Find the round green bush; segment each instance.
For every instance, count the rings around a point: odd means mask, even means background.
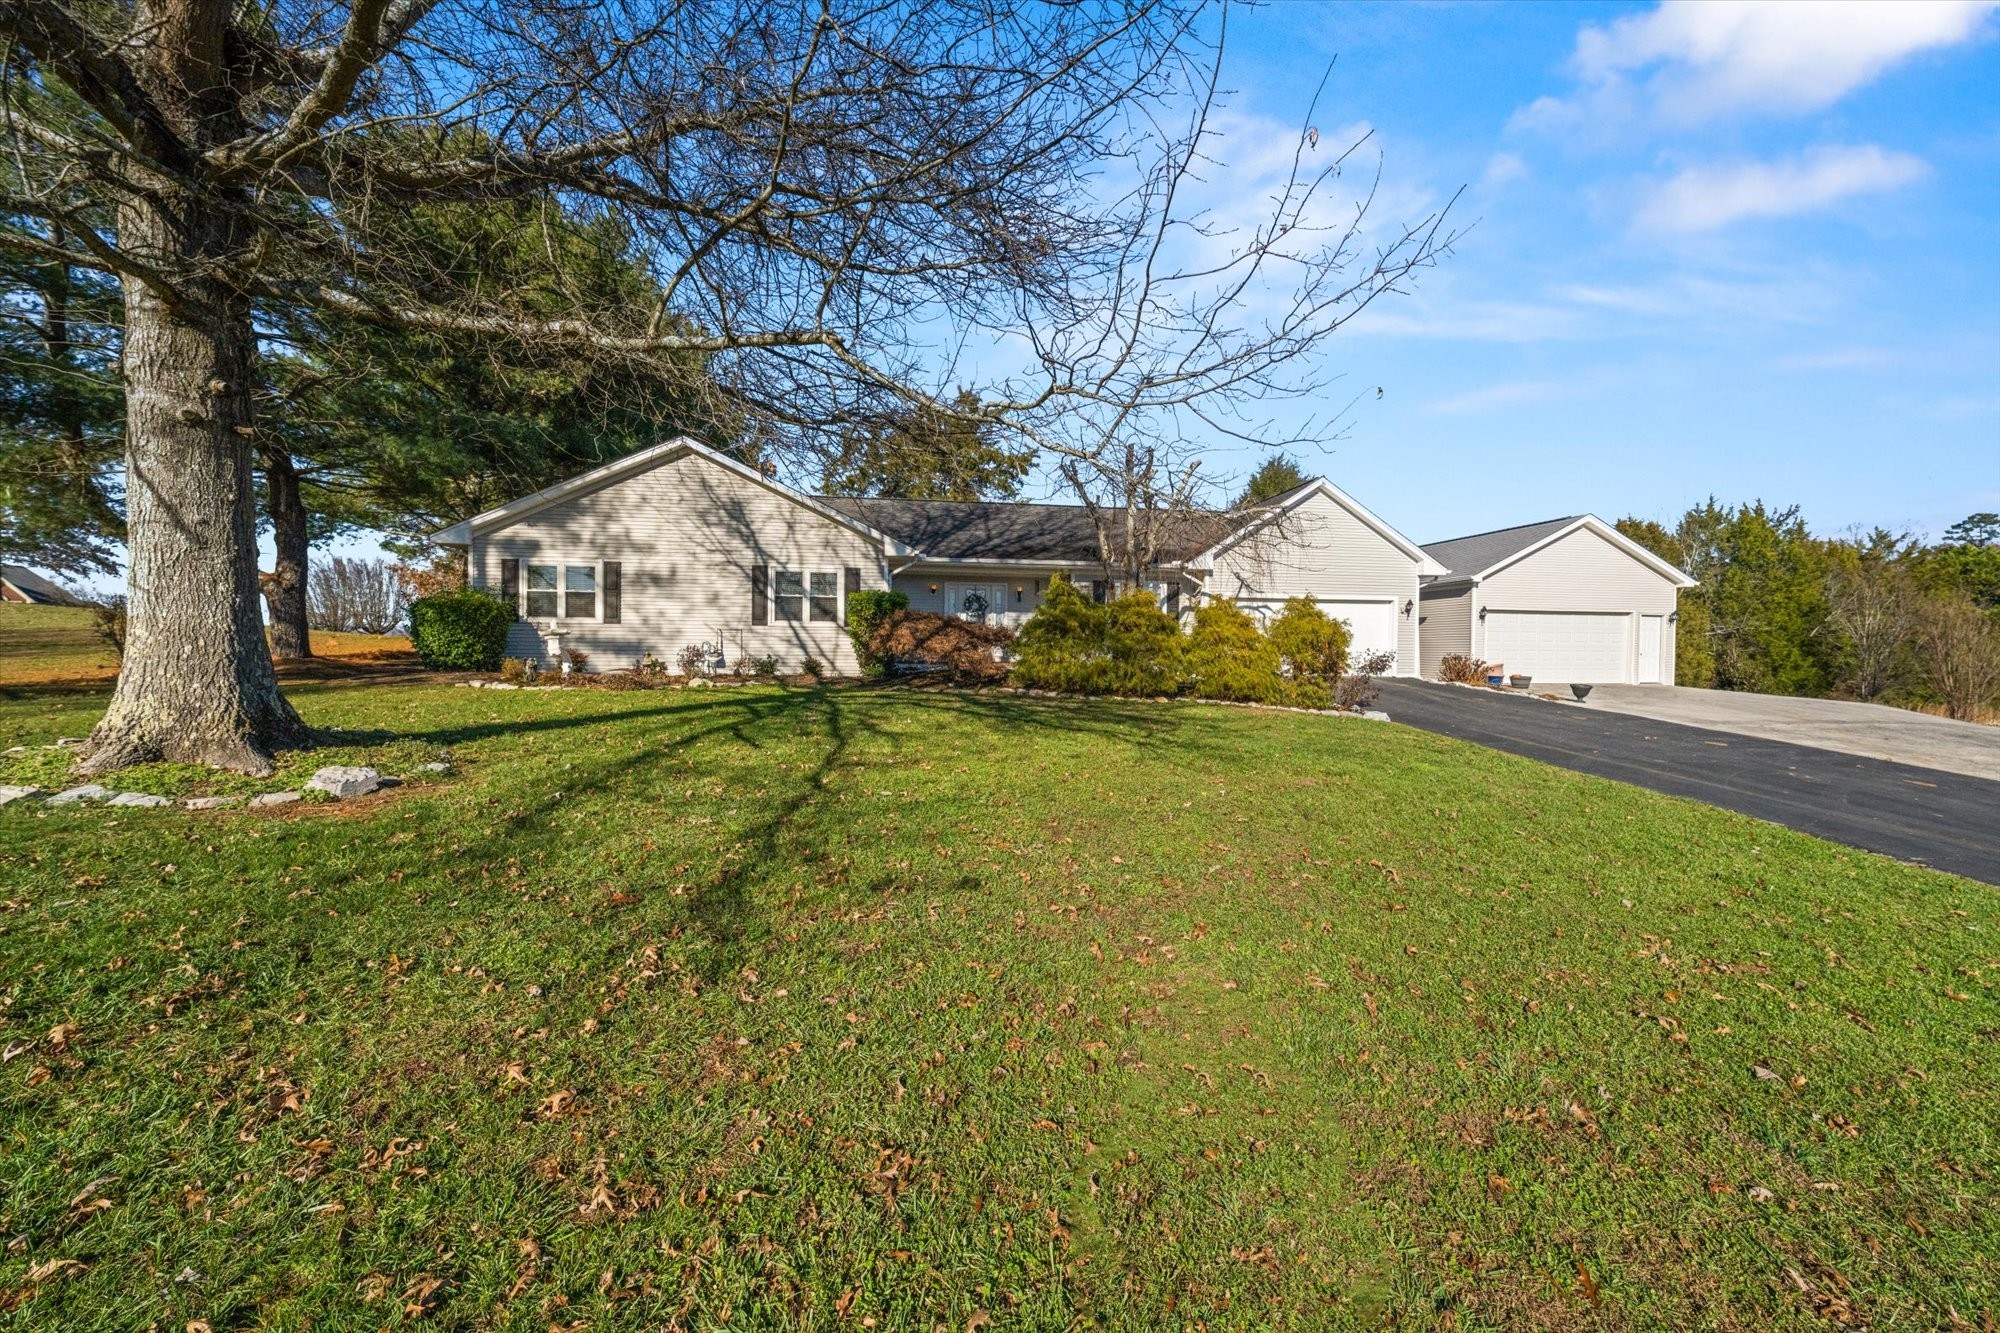
[[[411,604],[408,611],[412,644],[423,665],[434,670],[495,670],[500,666],[509,628],[515,617],[514,607],[481,589],[468,588],[419,599]]]
[[[910,601],[905,594],[889,590],[863,589],[847,594],[846,627],[855,646],[863,676],[873,678],[883,676],[886,664],[872,652],[870,645],[877,626],[894,614],[907,610]]]

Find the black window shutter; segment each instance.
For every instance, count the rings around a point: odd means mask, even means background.
[[[1181,590],[1180,585],[1176,582],[1169,585],[1166,594],[1166,611],[1172,615],[1178,615],[1180,610]]]
[[[500,561],[501,581],[500,598],[515,610],[515,619],[519,619],[520,589],[520,560],[516,558],[504,558]]]
[[[622,562],[604,561],[601,566],[602,624],[621,624]]]
[[[849,596],[861,591],[861,570],[855,567],[847,567],[844,571],[844,593]]]
[[[1107,601],[1108,591],[1108,582],[1101,580],[1092,580],[1092,601],[1101,605]]]
[[[769,624],[768,573],[768,566],[760,564],[752,566],[750,570],[751,622],[752,626],[761,626]]]

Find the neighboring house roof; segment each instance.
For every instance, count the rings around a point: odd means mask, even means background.
[[[0,579],[24,601],[43,604],[70,606],[85,606],[89,603],[71,594],[51,581],[23,566],[11,564],[0,564]]]
[[[815,497],[796,491],[753,467],[683,436],[632,454],[499,507],[436,531],[432,539],[445,546],[468,546],[476,534],[504,527],[552,505],[584,495],[686,456],[697,456],[883,544],[890,554],[913,555],[898,539],[871,527],[853,515],[834,509]]]
[[[1100,559],[1098,533],[1089,510],[1081,505],[1011,502],[977,502],[822,496],[821,502],[896,536],[931,560],[1094,564]],[[1159,559],[1175,563],[1213,543],[1219,535],[1245,522],[1245,516],[1199,511],[1174,517],[1160,544]]]
[[[1421,549],[1449,571],[1439,583],[1477,582],[1578,530],[1590,530],[1680,587],[1694,587],[1698,581],[1591,514],[1563,517],[1427,544]]]

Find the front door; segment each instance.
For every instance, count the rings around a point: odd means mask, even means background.
[[[1004,586],[996,584],[952,583],[945,587],[945,612],[969,621],[998,624],[1006,605],[1006,591]]]
[[[1638,649],[1638,679],[1640,683],[1662,683],[1662,665],[1663,617],[1655,615],[1642,615],[1640,619]]]

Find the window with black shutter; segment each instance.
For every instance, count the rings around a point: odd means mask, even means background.
[[[751,622],[752,626],[761,626],[769,624],[768,565],[752,565],[750,572]]]
[[[1108,582],[1103,580],[1093,580],[1091,586],[1091,594],[1093,602],[1103,604],[1107,601],[1108,593]]]
[[[622,562],[604,561],[601,566],[602,624],[621,624],[622,602]]]
[[[503,558],[500,562],[501,588],[500,592],[501,598],[514,612],[515,618],[519,619],[520,593],[520,560],[516,558]]]
[[[1168,614],[1178,616],[1181,602],[1181,588],[1177,582],[1168,586],[1165,599],[1165,608]]]
[[[848,567],[844,570],[843,585],[843,599],[850,599],[855,594],[861,591],[861,570],[854,567]],[[845,600],[843,606],[842,623],[845,623]]]

